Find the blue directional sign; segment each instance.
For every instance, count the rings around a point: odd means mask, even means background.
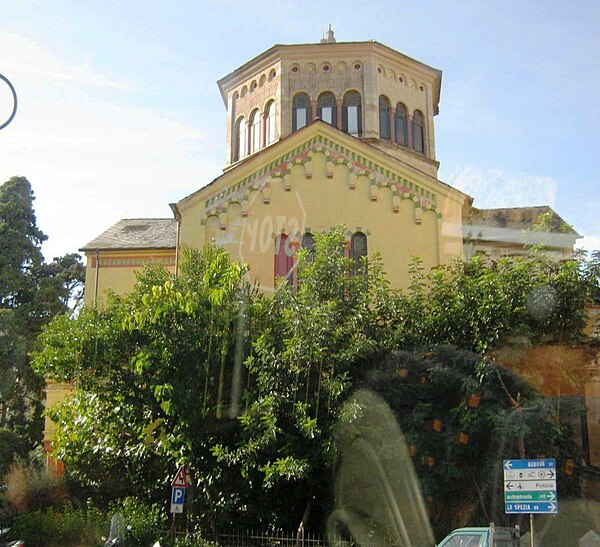
[[[183,507],[185,499],[185,488],[181,487],[172,487],[171,508],[171,513],[183,513]]]
[[[531,469],[546,469],[550,468],[555,469],[556,467],[556,460],[553,458],[546,459],[540,459],[528,460],[524,459],[512,460],[504,460],[504,470]]]
[[[546,502],[524,503],[518,503],[506,502],[505,505],[506,513],[558,513],[558,504],[554,502]]]
[[[556,486],[556,459],[544,459],[526,460],[504,460],[504,487],[505,513],[558,513],[558,508]]]

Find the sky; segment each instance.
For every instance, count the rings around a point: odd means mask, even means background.
[[[600,3],[596,1],[429,1],[251,1],[43,1],[0,1],[0,73],[9,78],[18,92],[18,111],[12,123],[0,131],[0,183],[16,175],[26,176],[33,186],[38,225],[49,238],[42,249],[47,260],[79,249],[121,218],[173,217],[168,206],[217,178],[225,165],[226,112],[215,81],[275,44],[318,42],[330,23],[338,41],[376,40],[443,72],[440,111],[435,119],[436,147],[440,179],[474,196],[477,207],[500,207],[549,204],[584,237],[580,243],[589,250],[600,250],[600,149],[597,136],[600,125]],[[0,81],[0,125],[10,115],[10,92]]]

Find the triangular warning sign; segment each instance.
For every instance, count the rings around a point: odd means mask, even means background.
[[[172,484],[173,487],[186,488],[187,488],[187,479],[185,471],[183,466],[178,469],[178,470],[171,484]]]

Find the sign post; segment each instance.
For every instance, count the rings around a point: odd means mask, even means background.
[[[531,545],[533,546],[534,539],[533,514],[556,514],[558,510],[558,500],[556,488],[556,459],[551,459],[517,460],[504,460],[504,489],[505,513],[529,513],[530,523]]]
[[[172,489],[170,511],[173,515],[172,530],[173,537],[175,537],[175,520],[176,514],[182,514],[185,500],[186,490],[188,486],[186,473],[184,467],[180,466],[174,478],[171,483]]]

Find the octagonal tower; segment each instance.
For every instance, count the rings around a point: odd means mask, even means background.
[[[218,84],[227,109],[227,169],[238,162],[300,129],[318,117],[334,126],[437,178],[438,163],[435,158],[434,116],[438,113],[442,72],[375,41],[361,42],[335,42],[331,29],[319,44],[275,45],[221,79]]]

